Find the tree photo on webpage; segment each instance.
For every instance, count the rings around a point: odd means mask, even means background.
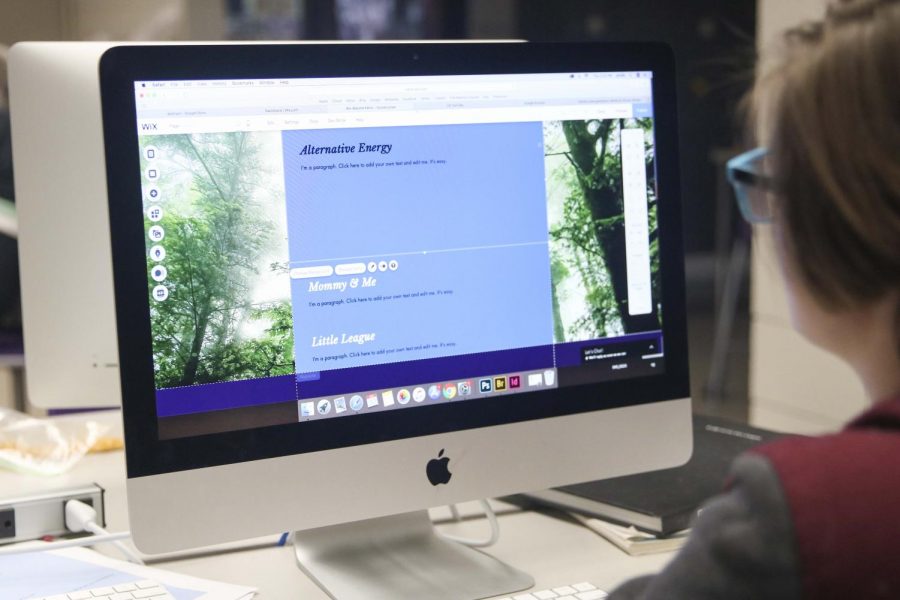
[[[554,338],[557,343],[601,338],[659,328],[659,272],[656,194],[652,119],[626,119],[554,121],[544,123],[545,162],[553,302]],[[644,131],[652,301],[651,310],[648,314],[630,314],[628,308],[628,273],[626,261],[625,207],[620,140],[622,129],[639,129]]]
[[[145,199],[145,211],[153,207],[162,208],[162,219],[156,223],[145,219],[147,228],[156,224],[164,229],[165,259],[159,263],[149,256],[148,270],[161,263],[166,269],[166,279],[160,283],[148,277],[149,288],[162,284],[170,290],[164,301],[151,301],[151,320],[157,388],[293,374],[293,333],[284,218],[284,195],[280,132],[231,132],[223,133],[157,136],[141,138],[142,146],[154,145],[158,153],[152,164],[158,170],[157,197]],[[148,168],[146,157],[142,166]]]

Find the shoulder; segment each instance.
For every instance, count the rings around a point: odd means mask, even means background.
[[[828,494],[827,498],[833,501],[842,496],[848,496],[858,502],[862,496],[878,491],[878,496],[900,499],[900,481],[885,476],[894,471],[900,459],[900,429],[851,428],[835,434],[813,438],[791,437],[755,448],[751,453],[763,457],[770,462],[787,494],[790,504],[812,494],[822,499],[822,494]]]
[[[790,438],[760,447],[752,453],[769,461],[778,479],[789,509],[796,542],[796,551],[805,593],[812,597],[900,598],[900,574],[895,565],[896,540],[900,537],[900,481],[894,476],[900,457],[900,430],[892,428],[851,428],[839,433],[817,438]]]
[[[900,480],[889,476],[900,460],[900,397],[877,403],[848,424],[845,429],[837,433],[816,437],[790,437],[754,448],[752,452],[770,461],[784,489],[795,518],[822,520],[846,515],[847,510],[859,509],[863,502],[869,507],[869,512],[887,511],[896,515],[900,509]]]
[[[700,510],[693,528],[697,535],[705,537],[709,542],[713,550],[733,554],[736,560],[746,561],[748,566],[755,564],[766,565],[784,571],[793,570],[792,538],[793,534],[789,508],[778,477],[771,464],[764,456],[745,454],[738,457],[732,465],[726,491],[707,502]]]

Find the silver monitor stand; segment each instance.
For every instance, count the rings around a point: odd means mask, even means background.
[[[508,594],[527,589],[535,584],[532,577],[478,550],[443,538],[436,533],[426,510],[301,531],[294,534],[295,553],[299,567],[333,599],[344,600],[473,600]]]

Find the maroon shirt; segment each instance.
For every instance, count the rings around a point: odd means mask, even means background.
[[[841,599],[900,599],[900,398],[879,403],[854,420],[842,432],[817,438],[787,438],[753,450],[769,460],[781,484],[794,529],[795,550],[803,597],[818,600]]]

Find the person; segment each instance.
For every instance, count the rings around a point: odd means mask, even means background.
[[[777,62],[761,70],[750,96],[756,142],[764,146],[733,159],[727,166],[743,213],[752,223],[770,223],[795,329],[814,343],[846,361],[860,377],[873,405],[838,433],[812,438],[790,437],[762,447],[736,459],[724,491],[701,507],[686,545],[660,574],[628,581],[610,595],[609,600],[874,599],[900,598],[900,355],[900,0],[844,0],[831,4],[823,21],[788,31]]]

